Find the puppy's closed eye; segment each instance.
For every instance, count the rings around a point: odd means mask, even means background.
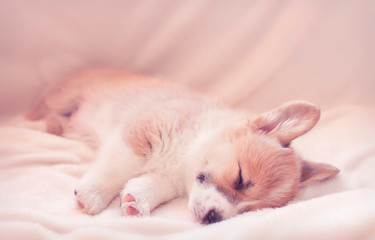
[[[254,184],[250,181],[244,182],[244,180],[242,174],[241,166],[239,164],[239,169],[238,178],[236,180],[234,184],[234,188],[239,191],[246,189],[252,186]]]
[[[206,178],[205,174],[202,173],[198,175],[196,179],[201,183],[203,183],[206,179]]]

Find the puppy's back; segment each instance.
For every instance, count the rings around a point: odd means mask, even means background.
[[[135,108],[139,108],[147,111],[159,102],[174,99],[181,98],[190,99],[198,97],[180,86],[153,78],[140,75],[117,69],[105,69],[92,69],[73,74],[65,78],[46,89],[40,102],[32,109],[25,114],[26,119],[33,121],[45,121],[46,131],[54,134],[61,135],[66,131],[68,121],[83,105],[87,105],[84,109],[89,109],[89,113],[84,116],[87,120],[92,119],[93,115],[90,117],[91,112],[106,105],[112,105],[112,109],[122,109],[127,108],[127,111],[131,111]]]

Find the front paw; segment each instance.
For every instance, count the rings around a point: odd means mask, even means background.
[[[150,215],[150,207],[148,203],[140,198],[135,197],[131,194],[127,193],[122,193],[121,196],[121,200],[120,204],[122,212],[125,216],[146,216]]]
[[[77,188],[74,192],[78,207],[83,211],[87,213],[92,215],[100,213],[108,204],[108,200],[101,196],[101,195],[97,189],[93,188]]]

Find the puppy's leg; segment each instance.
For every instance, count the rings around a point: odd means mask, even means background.
[[[124,215],[134,215],[138,216],[149,215],[151,211],[161,204],[173,199],[178,196],[178,190],[175,184],[164,176],[160,174],[152,173],[148,173],[139,177],[131,179],[125,186],[121,193],[121,208]]]
[[[110,140],[100,149],[93,169],[83,176],[75,190],[76,199],[79,207],[88,214],[96,214],[102,211],[110,202],[110,201],[120,193],[122,186],[131,178],[138,174],[145,160],[136,156],[129,147],[115,137],[114,139]]]
[[[50,88],[46,93],[37,105],[24,114],[24,119],[28,121],[34,122],[38,122],[37,129],[53,134],[58,135],[62,135],[66,129],[67,123],[70,117],[79,107],[82,93],[78,87],[74,87],[70,82],[61,82]],[[34,130],[36,125],[29,124]]]

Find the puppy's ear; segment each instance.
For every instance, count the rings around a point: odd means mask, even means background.
[[[339,173],[339,169],[331,165],[327,164],[310,162],[308,161],[302,160],[301,165],[300,186],[303,187],[312,183],[326,180],[330,179]]]
[[[294,101],[282,105],[275,109],[269,112],[264,113],[257,117],[254,122],[257,129],[267,134],[275,137],[279,139],[280,143],[285,146],[289,145],[292,140],[302,135],[308,131],[315,126],[318,121],[320,117],[320,110],[317,106],[307,102],[299,101]]]

